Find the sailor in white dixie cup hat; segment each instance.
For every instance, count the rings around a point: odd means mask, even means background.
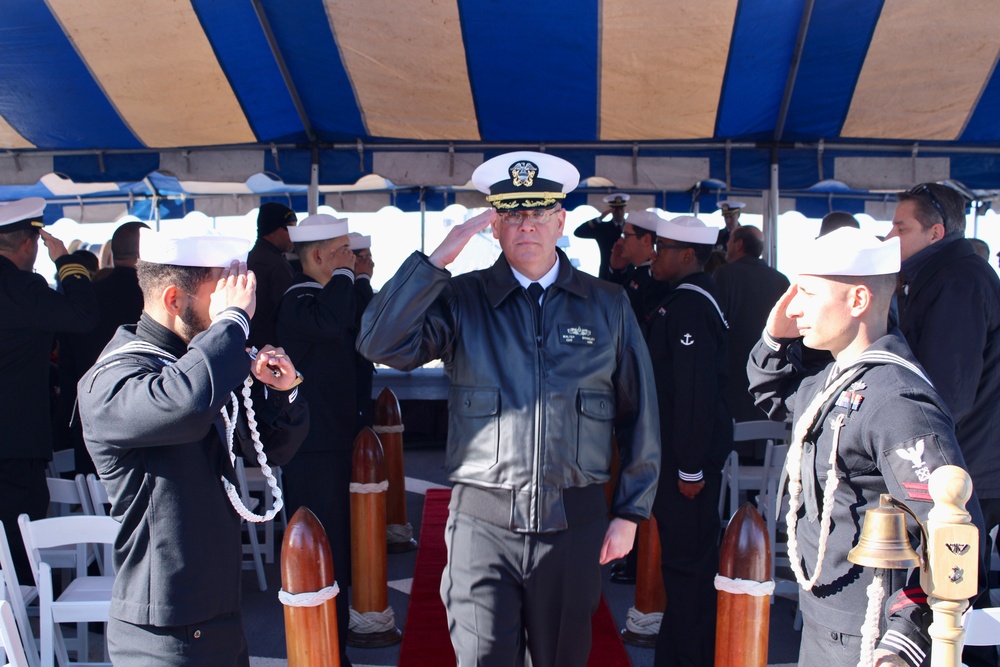
[[[250,241],[220,236],[176,237],[142,228],[137,272],[145,307],[137,325],[123,325],[79,384],[79,411],[85,443],[111,499],[111,515],[123,522],[115,553],[116,570],[107,633],[109,651],[115,666],[134,667],[153,665],[185,666],[248,665],[247,647],[239,612],[242,565],[241,516],[252,516],[239,500],[232,456],[266,457],[268,465],[286,465],[309,429],[306,402],[297,399],[302,377],[282,349],[266,346],[251,358],[246,349],[250,318],[255,312],[255,280],[244,264]]]
[[[0,205],[0,361],[8,380],[0,385],[0,413],[4,426],[0,448],[0,518],[7,533],[18,578],[23,582],[33,581],[31,570],[17,526],[18,515],[26,512],[32,520],[46,517],[49,498],[45,470],[53,452],[49,381],[54,333],[61,332],[80,334],[92,329],[98,321],[97,307],[92,291],[89,273],[77,257],[70,255],[62,242],[43,229],[44,198],[34,197]],[[38,255],[39,239],[43,241],[56,268],[61,291],[52,290],[43,277],[32,272]]]
[[[301,220],[289,233],[302,264],[302,272],[294,276],[278,307],[276,325],[279,341],[309,380],[302,393],[310,405],[321,405],[324,409],[312,411],[310,430],[301,450],[289,464],[282,468],[289,512],[305,505],[313,512],[323,525],[330,543],[334,567],[342,593],[336,599],[341,664],[349,664],[346,653],[350,615],[347,592],[351,579],[350,490],[353,442],[358,433],[359,408],[358,369],[362,361],[354,348],[359,317],[359,282],[354,270],[359,263],[351,249],[349,220],[325,214],[313,214]]]
[[[495,207],[455,227],[429,257],[414,253],[373,299],[363,317],[358,348],[369,360],[408,370],[440,357],[446,362],[451,382],[447,467],[453,487],[447,536],[449,560],[441,587],[458,664],[523,664],[527,652],[535,664],[584,667],[590,651],[591,617],[600,598],[601,564],[623,557],[632,547],[637,521],[648,517],[659,465],[655,395],[648,358],[635,317],[622,288],[576,270],[557,245],[566,221],[560,202],[578,183],[579,173],[571,163],[551,155],[524,151],[495,156],[475,170],[472,180]],[[472,237],[489,227],[504,251],[492,267],[453,277],[446,269]],[[621,427],[618,444],[625,464],[615,480],[610,473],[613,426]],[[610,523],[602,487],[606,481],[615,487]]]
[[[732,448],[732,421],[724,399],[728,360],[728,325],[716,300],[714,280],[704,269],[719,232],[694,216],[680,216],[657,222],[655,256],[651,268],[654,277],[671,285],[673,289],[648,318],[645,331],[656,380],[661,427],[662,470],[654,508],[663,549],[662,566],[665,589],[672,602],[665,612],[657,643],[655,664],[711,664],[714,653],[715,575],[718,571],[720,520],[717,506],[723,462]]]
[[[884,569],[885,582],[872,588],[879,594],[870,599],[867,591],[876,572],[848,562],[847,555],[860,534],[866,510],[878,507],[880,494],[888,493],[907,504],[923,523],[932,504],[927,485],[931,472],[945,464],[964,466],[949,412],[898,330],[887,330],[887,317],[900,265],[898,238],[883,242],[859,229],[844,227],[810,242],[800,251],[797,279],[773,307],[762,338],[751,353],[747,370],[754,401],[774,420],[792,420],[793,438],[788,454],[790,507],[786,518],[790,561],[801,590],[799,596],[803,624],[799,664],[853,663],[886,657],[912,667],[929,663],[931,614],[915,573]],[[803,345],[831,352],[835,361],[811,369],[801,365]],[[974,523],[983,530],[978,500],[974,496],[968,504]],[[882,636],[877,623],[882,608],[890,610]],[[908,525],[912,543],[919,543],[919,533]]]

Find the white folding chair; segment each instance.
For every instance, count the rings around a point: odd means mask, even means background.
[[[7,661],[4,667],[33,667],[27,657],[15,622],[10,603],[6,601],[0,601],[0,636]]]
[[[1000,646],[1000,606],[980,609],[970,609],[963,615],[963,627],[966,633],[964,646]]]
[[[68,473],[75,472],[76,468],[75,457],[75,452],[72,448],[53,452],[53,459],[48,463],[47,470],[47,476],[53,478],[60,478],[62,473]]]
[[[248,467],[244,465],[244,471],[248,492],[261,495],[264,507],[272,507],[274,500],[272,491],[260,468]],[[263,523],[264,538],[260,541],[264,560],[268,564],[274,563],[275,543],[275,522],[280,519],[282,529],[287,528],[287,516],[284,505],[275,520]],[[284,493],[281,469],[277,465],[270,467],[280,490]]]
[[[47,482],[50,497],[49,516],[94,515],[90,495],[86,490],[83,476],[78,474],[74,480],[48,477]],[[82,545],[75,545],[67,547],[42,550],[42,559],[49,563],[53,569],[76,569],[78,576],[86,573],[86,568],[92,563],[96,561],[102,574],[104,574],[104,563],[98,550]]]
[[[19,632],[21,649],[27,653],[30,667],[38,667],[39,661],[39,653],[37,644],[28,618],[27,607],[37,600],[38,591],[36,586],[22,585],[18,581],[5,531],[0,524],[0,573],[3,579],[3,598],[10,607]]]
[[[767,420],[755,420],[733,423],[733,443],[752,441],[766,441],[765,458],[765,465],[761,466],[740,465],[735,451],[730,453],[723,470],[723,483],[720,490],[719,511],[724,524],[735,513],[749,491],[763,491],[762,485],[767,475],[770,453],[775,445],[786,444],[789,440],[789,427],[786,423]],[[729,515],[723,513],[727,491],[729,499]]]
[[[41,559],[40,549],[84,544],[103,544],[105,561],[110,563],[111,549],[119,530],[119,525],[112,517],[89,516],[66,516],[32,521],[25,513],[18,519],[29,560],[32,566],[38,588],[41,667],[53,667],[57,658],[61,667],[72,664],[89,666],[89,648],[87,640],[86,623],[91,621],[108,622],[114,576],[88,576],[84,574],[73,579],[57,598],[54,594],[50,565]],[[64,637],[59,624],[74,623],[78,625],[78,635],[72,645],[78,659],[74,664],[69,662],[70,643]]]
[[[243,560],[243,569],[255,569],[257,574],[259,588],[262,592],[267,590],[267,584],[265,575],[261,548],[256,524],[243,521],[243,526],[249,536],[249,544],[243,545],[243,554],[252,556],[250,561]],[[236,456],[235,467],[242,501],[245,506],[253,512],[259,504],[258,499],[250,497],[243,458]]]

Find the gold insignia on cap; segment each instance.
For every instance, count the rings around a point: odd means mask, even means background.
[[[512,180],[512,184],[516,187],[532,187],[536,175],[538,171],[538,166],[529,161],[524,160],[514,163],[509,169]]]

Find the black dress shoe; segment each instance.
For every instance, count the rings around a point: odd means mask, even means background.
[[[623,571],[627,568],[627,564],[626,560],[622,559],[617,561],[612,564],[611,569],[611,573],[615,574],[619,573]]]

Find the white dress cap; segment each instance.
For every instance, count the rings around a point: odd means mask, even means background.
[[[32,197],[0,205],[0,231],[14,231],[18,229],[31,227],[40,228],[44,226],[41,220],[46,203],[45,199],[40,197]]]
[[[660,222],[665,221],[658,215],[649,211],[637,211],[627,212],[625,222],[651,232],[657,232],[658,226]]]
[[[706,226],[704,222],[694,216],[679,216],[669,220],[660,220],[657,226],[656,233],[660,237],[685,243],[704,245],[714,245],[718,239],[719,228]]]
[[[624,206],[626,202],[630,200],[630,195],[623,193],[614,193],[603,198],[603,202],[615,206]]]
[[[862,276],[891,274],[899,272],[901,260],[899,238],[893,238],[883,241],[871,234],[855,228],[843,227],[809,242],[800,250],[795,261],[796,273],[802,275],[831,276]]]
[[[350,250],[359,250],[371,248],[371,236],[362,234],[355,232],[349,232]]]
[[[516,151],[494,157],[477,167],[472,176],[472,184],[487,195],[486,200],[500,211],[546,208],[554,205],[579,185],[580,172],[569,162],[553,155],[529,151]]]
[[[744,202],[732,200],[723,200],[718,202],[719,210],[724,212],[728,210],[736,210],[744,208],[746,205]]]
[[[347,219],[339,219],[326,214],[315,214],[306,217],[293,227],[288,227],[289,237],[292,242],[305,242],[327,240],[347,235],[349,231]]]
[[[191,267],[227,267],[234,261],[246,262],[251,245],[250,241],[242,238],[211,235],[177,237],[142,227],[139,231],[139,256],[142,261],[158,264]]]

